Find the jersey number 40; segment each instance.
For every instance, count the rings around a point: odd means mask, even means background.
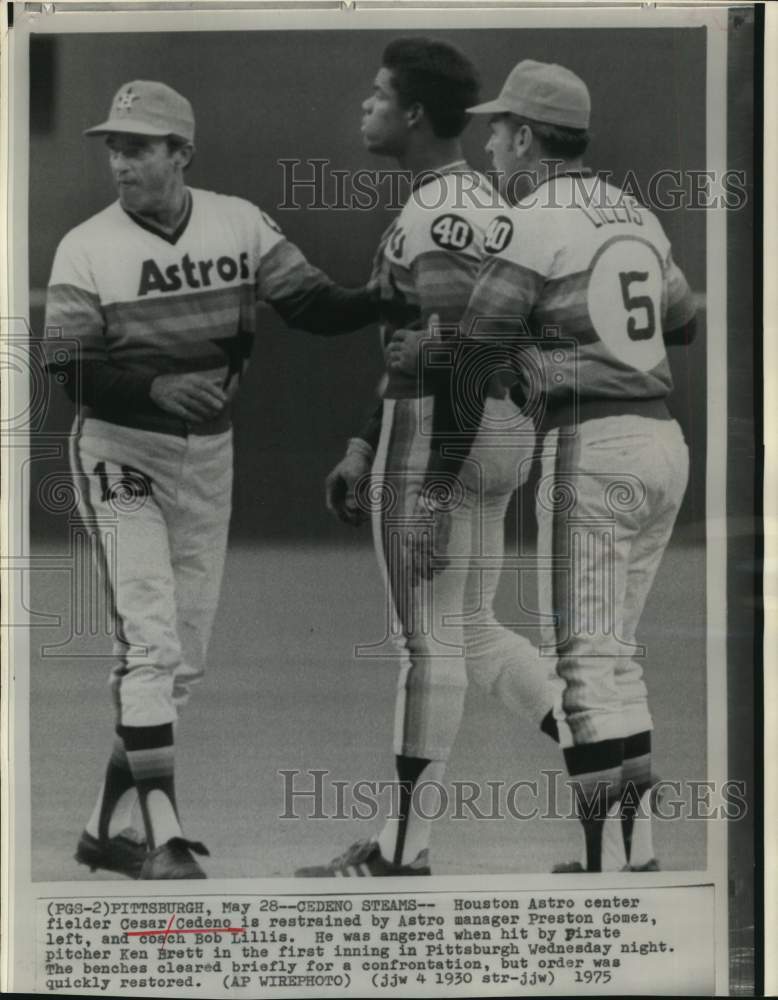
[[[473,239],[473,229],[466,220],[454,214],[447,214],[440,217],[433,222],[430,230],[435,243],[445,249],[462,250],[469,246]]]

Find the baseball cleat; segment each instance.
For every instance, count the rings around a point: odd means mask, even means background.
[[[578,861],[559,863],[552,869],[552,873],[584,873],[588,870]],[[621,872],[642,872],[659,871],[660,869],[657,859],[653,858],[644,864],[635,866],[628,864],[621,868]]]
[[[118,873],[134,879],[138,879],[147,853],[146,844],[133,829],[129,828],[117,835],[102,841],[92,836],[85,830],[81,834],[74,857],[76,861],[89,867],[91,872],[101,869]]]
[[[204,879],[208,877],[191,853],[209,856],[207,848],[201,842],[194,842],[181,837],[174,837],[147,854],[140,873],[140,879],[156,880],[169,879]]]
[[[405,865],[389,862],[382,856],[377,840],[364,840],[353,844],[348,850],[325,865],[304,867],[295,871],[295,877],[365,877],[388,876],[427,876],[431,874],[427,849],[422,850],[410,864]]]
[[[653,858],[643,864],[639,865],[628,865],[623,868],[622,871],[639,872],[643,872],[660,871],[660,867],[656,858]]]
[[[587,870],[580,862],[576,861],[565,862],[555,865],[552,869],[552,873],[585,873]]]

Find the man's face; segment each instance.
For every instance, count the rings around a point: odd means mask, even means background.
[[[375,78],[372,93],[362,104],[363,116],[361,130],[364,144],[371,152],[382,155],[400,155],[405,150],[408,134],[408,125],[407,110],[400,107],[391,71],[382,67]]]
[[[489,136],[485,149],[491,158],[493,167],[497,174],[497,182],[501,193],[511,201],[517,201],[529,194],[533,188],[530,155],[532,133],[525,127],[518,129],[502,116],[496,116],[489,121]]]
[[[521,159],[517,154],[515,147],[515,130],[504,117],[496,117],[489,120],[490,133],[485,149],[491,158],[493,169],[498,175],[497,179],[500,191],[504,194],[510,185],[510,178],[520,169]]]
[[[109,152],[109,162],[122,207],[137,214],[154,214],[174,205],[181,187],[182,171],[188,155],[181,149],[169,150],[166,139],[123,133],[109,133],[106,142]]]

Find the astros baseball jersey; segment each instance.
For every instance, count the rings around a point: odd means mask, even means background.
[[[125,376],[137,379],[139,389],[133,407],[113,408],[109,399],[92,409],[95,416],[129,426],[170,433],[185,433],[182,421],[152,405],[147,396],[152,379],[161,374],[218,370],[226,385],[241,374],[256,332],[256,300],[281,301],[302,297],[322,281],[322,273],[313,268],[264,213],[246,200],[190,188],[187,212],[175,232],[168,234],[123,209],[117,201],[68,233],[58,247],[51,274],[46,313],[47,343],[50,356],[58,350],[57,330],[70,341],[77,340],[81,362],[107,361],[119,367]],[[227,413],[209,429],[216,434],[230,424]]]
[[[575,343],[575,351],[557,353],[553,363],[544,366],[546,377],[543,388],[552,403],[571,392],[586,398],[637,400],[662,399],[673,389],[662,333],[688,324],[696,311],[687,282],[672,258],[670,243],[654,215],[616,187],[582,173],[554,175],[526,199],[493,221],[485,239],[486,258],[462,324],[466,334],[478,317],[518,318],[528,323],[533,342],[551,354],[555,347],[554,332]]]
[[[395,329],[423,326],[434,312],[443,324],[458,322],[469,300],[474,280],[483,258],[485,232],[492,219],[505,209],[503,203],[486,178],[460,161],[436,171],[416,186],[399,216],[388,228],[379,245],[374,264],[374,276],[378,281],[381,293],[383,345],[387,344]],[[417,395],[421,389],[416,376],[391,372],[383,394],[385,398],[406,398]]]

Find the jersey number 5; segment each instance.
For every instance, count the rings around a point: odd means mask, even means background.
[[[592,263],[587,292],[587,305],[592,327],[603,346],[623,364],[633,370],[650,371],[665,359],[664,341],[661,335],[663,280],[662,262],[658,250],[650,241],[631,237],[618,237],[608,241],[597,253]]]
[[[630,287],[633,283],[646,282],[649,277],[649,272],[629,271],[619,273],[622,298],[625,308],[629,314],[627,322],[627,328],[628,336],[634,341],[651,339],[656,331],[655,311],[653,300],[647,295],[632,295]],[[639,327],[633,313],[639,309],[645,310],[645,325]]]

